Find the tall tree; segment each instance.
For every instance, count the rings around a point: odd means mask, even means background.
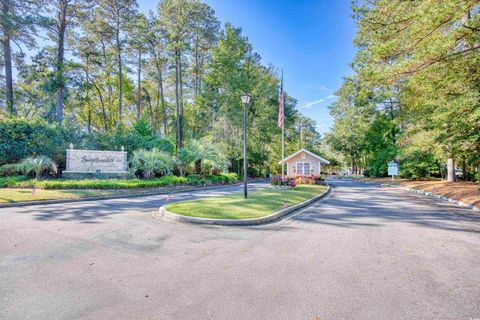
[[[143,66],[148,46],[149,25],[146,16],[140,13],[128,22],[127,28],[129,49],[131,52],[132,57],[135,62],[137,71],[137,88],[135,96],[137,110],[136,114],[138,119],[142,117],[142,78]]]
[[[11,114],[15,114],[13,80],[13,70],[12,55],[13,57],[12,43],[16,45],[17,49],[22,52],[22,44],[31,50],[35,44],[36,24],[39,22],[37,13],[40,5],[40,1],[3,0],[0,3],[1,8],[0,15],[0,27],[3,59],[5,68],[6,100],[6,110]]]
[[[191,42],[195,26],[199,25],[206,19],[212,19],[213,11],[209,10],[207,6],[202,4],[197,0],[164,0],[159,3],[158,10],[159,21],[165,31],[168,45],[167,46],[172,55],[175,71],[175,99],[176,107],[175,111],[176,115],[176,144],[177,150],[183,146],[184,132],[183,126],[184,110],[184,90],[183,57],[191,48]]]
[[[117,113],[118,118],[117,121],[117,125],[121,125],[123,121],[122,117],[123,113],[123,96],[124,72],[123,58],[122,56],[125,39],[125,28],[128,21],[134,17],[137,5],[136,0],[98,0],[100,12],[98,13],[99,19],[103,20],[108,30],[104,30],[104,32],[111,32],[112,37],[115,44],[117,63],[118,102]]]
[[[151,11],[147,21],[148,25],[148,30],[146,34],[146,43],[149,49],[149,52],[151,56],[151,60],[154,66],[156,73],[156,87],[157,89],[156,110],[158,110],[161,104],[161,107],[163,130],[164,137],[168,134],[167,125],[167,112],[164,93],[164,70],[166,62],[167,62],[165,48],[165,36],[157,17]],[[150,111],[151,124],[155,131],[157,127],[154,119],[155,115],[153,110]]]
[[[91,0],[57,0],[52,2],[50,7],[48,9],[53,12],[53,17],[48,24],[47,27],[50,37],[56,43],[56,51],[54,67],[54,87],[56,99],[56,120],[59,124],[63,121],[64,109],[65,69],[65,48],[67,37],[68,29],[75,27],[76,21],[78,18],[83,19],[82,12],[90,4]]]
[[[444,150],[448,165],[448,181],[455,181],[455,166],[454,161],[461,141],[477,141],[478,133],[477,124],[479,120],[478,110],[478,52],[480,48],[480,22],[479,18],[480,4],[474,0],[417,1],[407,2],[399,0],[387,1],[354,0],[353,9],[358,28],[354,43],[359,49],[353,63],[353,67],[363,85],[371,88],[372,92],[394,87],[391,98],[397,108],[398,122],[391,129],[392,141],[398,140],[396,134],[399,128],[407,132],[417,132],[419,127],[432,132],[438,138],[431,140]],[[413,144],[412,139],[405,136],[400,136],[403,146],[407,143]],[[437,160],[445,163],[443,158]]]

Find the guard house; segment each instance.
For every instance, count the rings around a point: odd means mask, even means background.
[[[284,159],[284,162],[286,170],[286,176],[290,176],[307,175],[314,174],[319,175],[321,172],[321,165],[328,165],[331,163],[329,161],[305,149],[302,149],[289,156]],[[281,164],[281,161],[278,163]]]

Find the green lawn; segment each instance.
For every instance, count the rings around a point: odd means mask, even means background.
[[[112,195],[117,193],[119,191],[109,190],[51,190],[35,189],[35,196],[32,192],[32,189],[20,189],[0,188],[0,203],[8,203],[30,201],[46,200],[59,199],[76,199],[86,197],[101,196]]]
[[[285,207],[285,205],[291,206],[313,197],[321,193],[326,190],[326,186],[312,185],[301,185],[291,190],[275,190],[271,188],[267,188],[250,192],[247,200],[243,200],[243,193],[229,195],[225,196],[200,199],[168,204],[163,207],[174,213],[182,215],[204,218],[231,219],[240,219],[255,218],[265,216],[275,212]]]

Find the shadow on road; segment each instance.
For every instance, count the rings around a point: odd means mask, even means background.
[[[116,199],[92,201],[74,202],[59,204],[42,205],[26,207],[6,208],[2,210],[5,211],[33,215],[36,220],[43,221],[57,220],[58,221],[79,221],[82,223],[96,224],[109,219],[114,215],[123,214],[127,212],[150,212],[156,210],[162,205],[168,202],[184,201],[202,197],[209,197],[225,195],[240,192],[243,186],[227,186],[218,189],[208,190],[199,190],[186,192],[176,193],[170,195],[154,195],[131,198]],[[260,188],[265,187],[265,183],[255,183],[249,186],[250,191]]]
[[[463,208],[444,202],[437,202],[432,199],[397,189],[364,184],[352,181],[342,181],[338,180],[330,182],[335,191],[332,196],[322,204],[315,205],[293,219],[303,222],[325,224],[345,228],[360,226],[381,227],[388,222],[398,222],[414,224],[424,227],[463,232],[480,233],[480,215],[469,209]]]

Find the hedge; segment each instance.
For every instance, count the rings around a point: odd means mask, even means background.
[[[15,176],[13,177],[0,177],[0,187],[23,188],[56,189],[121,189],[150,188],[180,185],[200,185],[199,183],[195,183],[185,177],[171,176],[166,176],[154,179],[146,180],[135,179],[123,180],[110,179],[104,180],[75,180],[59,179],[43,180],[29,179],[23,176]],[[237,181],[237,174],[220,174],[212,176],[201,177],[203,184],[220,183],[222,184],[233,183]]]

